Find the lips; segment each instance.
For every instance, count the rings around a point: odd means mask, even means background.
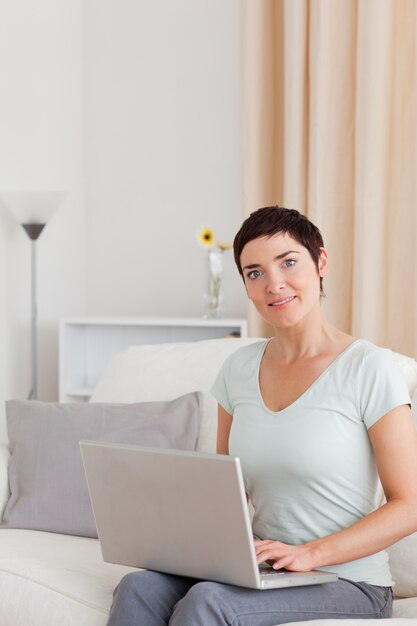
[[[277,307],[283,306],[284,305],[292,301],[297,297],[295,296],[291,296],[284,299],[277,300],[269,304],[268,306]]]

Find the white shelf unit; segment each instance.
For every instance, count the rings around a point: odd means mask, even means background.
[[[231,335],[248,337],[247,321],[243,319],[222,319],[208,320],[201,318],[174,318],[152,317],[126,318],[79,317],[62,319],[60,323],[59,354],[59,402],[79,402],[88,401],[104,369],[112,356],[118,352],[134,345],[194,341],[219,338]]]

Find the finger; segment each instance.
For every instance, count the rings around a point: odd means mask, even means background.
[[[270,553],[274,551],[278,551],[279,548],[273,548],[275,547],[271,544],[270,544],[266,546],[255,546],[255,551],[257,555],[262,554],[260,553],[268,552]]]
[[[275,550],[269,549],[270,550],[265,549],[261,549],[261,550],[256,551],[256,556],[258,560],[261,559],[264,561],[269,558],[275,558],[273,559],[279,558],[280,554]]]
[[[273,543],[265,545],[257,546],[255,548],[256,553],[259,553],[276,551],[276,552],[280,551],[280,550],[279,546],[275,546]]]
[[[274,562],[279,561],[283,559],[289,560],[291,563],[294,558],[294,555],[288,554],[280,550],[272,549],[268,550],[264,550],[256,555],[258,564],[270,560]]]
[[[290,546],[287,544],[278,541],[272,540],[255,540],[254,543],[255,547],[265,547],[273,545],[277,548],[282,549],[287,549],[292,546]]]
[[[276,549],[284,549],[282,550],[288,549],[288,546],[279,542],[274,541],[270,540],[265,540],[261,542],[255,542],[255,550],[258,552],[262,550],[274,547]]]
[[[275,570],[281,569],[290,566],[293,561],[293,557],[288,555],[288,556],[280,558],[281,559],[276,560],[272,566]]]
[[[269,552],[262,552],[257,554],[256,555],[257,563],[259,564],[265,562],[269,559],[276,560],[277,556],[276,554],[272,556]]]
[[[259,563],[265,562],[269,560],[270,560],[274,562],[278,559],[281,559],[284,555],[279,554],[274,550],[266,550],[256,555],[258,564]]]

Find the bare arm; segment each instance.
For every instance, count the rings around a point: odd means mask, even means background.
[[[257,543],[256,549],[259,563],[271,558],[275,563],[274,567],[284,567],[294,570],[305,571],[318,567],[346,562],[376,553],[417,530],[417,432],[408,406],[404,405],[389,412],[375,423],[368,431],[373,448],[380,477],[387,501],[383,506],[347,528],[323,538],[300,546],[293,546],[266,540]]]
[[[229,455],[229,446],[228,448],[229,437],[233,419],[233,416],[226,412],[224,408],[219,404],[218,407],[218,418],[217,441],[217,453],[222,454]]]

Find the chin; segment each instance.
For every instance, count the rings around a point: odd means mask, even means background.
[[[269,311],[261,311],[257,310],[259,314],[265,322],[274,327],[279,328],[285,328],[293,326],[297,324],[299,320],[295,320],[294,318],[288,318],[290,317],[285,318],[282,316],[280,320],[279,316]]]
[[[272,312],[268,309],[267,311],[260,314],[265,321],[272,326],[277,329],[283,329],[290,328],[296,326],[301,322],[302,322],[303,316],[297,315],[285,315],[284,312],[280,313]]]

